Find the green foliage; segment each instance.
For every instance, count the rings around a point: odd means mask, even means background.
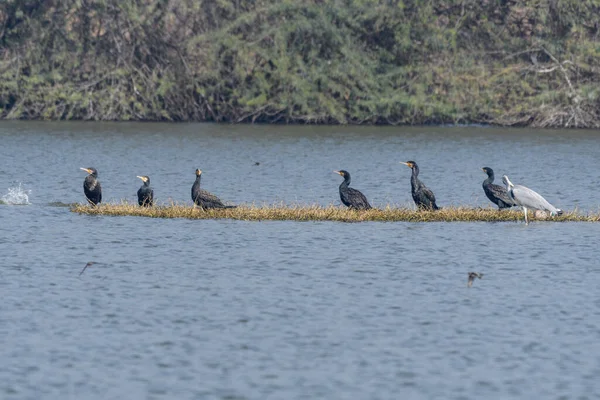
[[[600,119],[598,87],[600,55],[598,16],[600,0],[463,1],[377,0],[65,0],[59,2],[40,0],[5,0],[0,3],[0,118],[125,120],[411,124],[434,123],[488,123],[514,125],[599,127]]]

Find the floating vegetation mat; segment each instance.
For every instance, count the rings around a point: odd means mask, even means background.
[[[418,211],[413,209],[388,207],[381,209],[374,209],[366,211],[360,211],[334,206],[323,207],[315,205],[303,206],[299,205],[293,206],[278,205],[266,206],[241,206],[229,209],[215,209],[205,210],[185,205],[156,206],[147,208],[125,203],[126,204],[105,204],[95,207],[85,204],[75,204],[70,206],[70,210],[79,214],[117,216],[135,216],[155,218],[221,219],[229,219],[253,221],[269,220],[361,222],[369,221],[390,222],[400,221],[413,222],[467,222],[478,221],[491,222],[514,221],[525,221],[521,210],[506,210],[500,211],[490,208],[476,208],[450,207],[435,211]],[[600,213],[585,215],[575,212],[565,213],[561,216],[542,218],[535,218],[533,212],[529,214],[532,221],[540,220],[564,222],[600,222]]]

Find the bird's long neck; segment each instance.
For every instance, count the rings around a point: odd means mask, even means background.
[[[346,175],[345,177],[344,175],[344,180],[340,185],[340,190],[343,190],[348,188],[351,181],[351,180],[350,176]]]
[[[483,185],[487,185],[486,186],[492,183],[494,183],[493,182],[495,178],[493,173],[488,172],[488,178],[484,180]]]
[[[197,175],[194,183],[192,186],[191,190],[192,198],[195,204],[197,202],[198,198],[200,195],[200,186],[201,176],[199,175]]]
[[[414,165],[412,169],[411,182],[411,184],[413,188],[418,187],[420,183],[418,179],[419,170],[418,166]]]

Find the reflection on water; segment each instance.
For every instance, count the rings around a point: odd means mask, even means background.
[[[10,123],[0,124],[0,187],[14,187],[15,180],[31,191],[29,207],[0,207],[0,360],[0,398],[191,398],[300,399],[397,398],[400,392],[405,398],[594,398],[600,396],[600,363],[594,349],[600,338],[600,270],[596,250],[600,224],[572,223],[405,223],[254,222],[85,216],[70,213],[67,204],[84,201],[80,166],[97,167],[107,201],[135,200],[140,175],[150,175],[158,202],[189,202],[195,168],[203,169],[203,186],[224,200],[236,203],[268,202],[339,204],[339,177],[331,171],[345,169],[352,173],[354,187],[360,188],[374,205],[412,205],[409,170],[397,161],[417,160],[422,179],[435,193],[441,205],[489,205],[480,185],[485,177],[480,168],[486,165],[537,191],[561,209],[598,210],[596,163],[600,155],[595,132],[507,130],[484,128],[408,128],[67,123]],[[481,272],[486,277],[467,288],[467,272]],[[99,262],[78,278],[87,261]]]

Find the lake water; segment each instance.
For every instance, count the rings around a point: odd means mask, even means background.
[[[63,204],[84,201],[82,167],[97,167],[106,202],[135,201],[141,175],[150,175],[158,203],[189,203],[195,168],[203,169],[203,187],[231,203],[339,204],[337,168],[352,173],[352,186],[363,191],[374,206],[412,206],[409,169],[398,161],[417,160],[422,180],[435,192],[439,205],[491,206],[481,188],[483,165],[535,190],[562,210],[598,211],[600,204],[600,131],[502,129],[474,127],[453,128],[266,126],[242,126],[199,124],[1,122],[0,127],[0,194],[6,202],[28,205],[0,205],[0,399],[496,399],[591,399],[600,397],[600,270],[597,251],[600,223],[372,223],[202,221],[73,215]],[[485,274],[470,289],[465,286],[469,270]],[[86,261],[98,262],[79,275]]]

